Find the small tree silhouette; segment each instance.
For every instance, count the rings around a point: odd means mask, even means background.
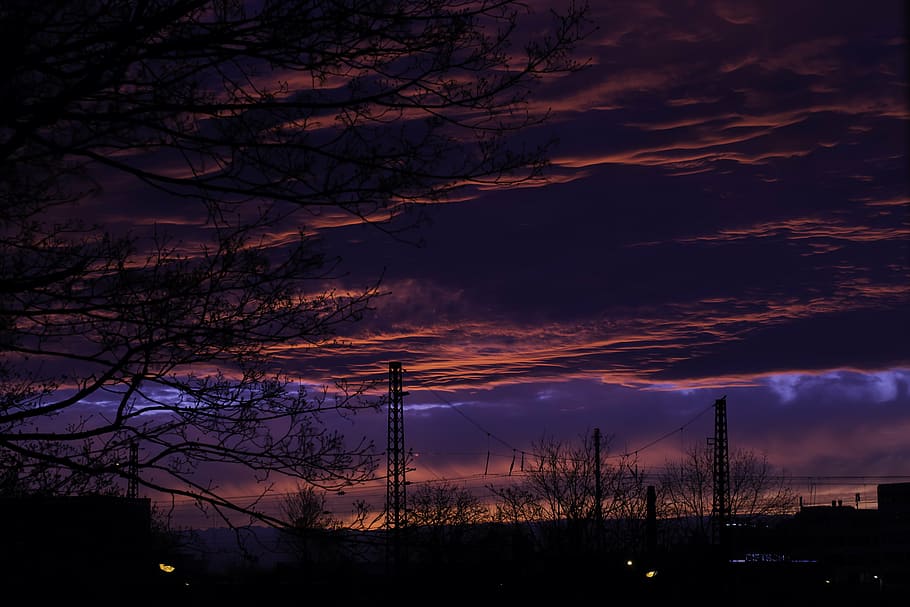
[[[298,486],[297,490],[285,496],[281,508],[283,515],[289,526],[296,551],[303,562],[326,559],[326,550],[329,544],[340,543],[331,541],[330,532],[338,528],[341,524],[326,508],[326,496],[324,491],[318,490],[312,486]]]
[[[418,486],[409,497],[409,509],[408,516],[411,534],[417,544],[425,549],[430,562],[458,561],[463,552],[476,537],[472,537],[472,533],[476,534],[481,525],[491,520],[490,510],[469,490],[445,480],[440,482],[425,483]]]

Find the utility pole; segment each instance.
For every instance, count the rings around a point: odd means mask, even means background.
[[[595,518],[599,525],[602,520],[602,486],[601,463],[601,434],[599,428],[595,428],[593,432],[594,442],[594,465],[595,487]]]
[[[601,460],[600,452],[601,434],[599,428],[595,428],[593,432],[594,440],[594,465],[595,487],[594,504],[595,534],[596,546],[599,551],[602,547],[603,523],[602,499]]]
[[[391,566],[396,573],[403,560],[403,544],[401,535],[406,522],[406,456],[404,446],[404,430],[403,397],[406,393],[402,390],[402,367],[400,362],[389,362],[389,400],[388,423],[386,524],[387,528],[387,564]]]
[[[713,494],[712,517],[712,540],[715,545],[725,545],[726,528],[730,514],[730,471],[727,432],[726,395],[715,401],[715,426],[713,442],[709,439],[709,444],[713,444]]]
[[[139,472],[138,457],[138,443],[134,441],[130,445],[130,453],[128,465],[128,477],[127,498],[131,498],[135,499],[139,497],[138,492],[138,476]]]
[[[646,517],[646,551],[649,557],[653,558],[656,553],[657,538],[656,519],[656,491],[653,485],[647,486]]]

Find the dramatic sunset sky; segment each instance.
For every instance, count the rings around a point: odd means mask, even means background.
[[[861,495],[861,506],[873,507],[877,483],[910,480],[910,209],[905,1],[591,1],[599,31],[578,50],[589,69],[544,83],[533,102],[553,109],[553,119],[525,137],[558,137],[547,185],[506,190],[467,190],[456,201],[431,207],[413,245],[360,225],[324,226],[319,234],[343,262],[346,284],[355,289],[383,274],[383,296],[372,314],[344,335],[346,344],[320,351],[278,353],[309,379],[386,377],[390,360],[404,366],[405,443],[415,454],[411,481],[448,479],[476,490],[504,478],[543,435],[572,441],[597,426],[609,441],[609,454],[635,453],[641,469],[658,475],[665,462],[713,434],[713,401],[726,395],[730,450],[751,449],[794,480],[793,489],[811,504]],[[353,437],[368,435],[385,447],[386,411],[358,417],[341,428]],[[342,511],[358,495],[381,507],[385,484],[332,498],[332,508]]]

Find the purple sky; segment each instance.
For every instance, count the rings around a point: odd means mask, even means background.
[[[421,246],[398,242],[370,228],[329,221],[311,226],[343,260],[347,287],[363,287],[384,271],[386,296],[376,301],[375,312],[344,335],[349,345],[318,351],[275,353],[314,384],[338,376],[383,378],[394,359],[405,366],[405,444],[417,454],[411,480],[447,478],[477,489],[506,473],[543,434],[572,441],[597,426],[610,441],[610,454],[637,452],[640,467],[657,474],[667,459],[713,434],[713,401],[726,394],[730,448],[753,450],[795,481],[794,488],[810,502],[837,484],[834,497],[875,502],[875,485],[887,477],[910,480],[910,286],[907,49],[904,2],[800,2],[591,2],[600,29],[580,50],[592,65],[581,73],[548,80],[533,101],[554,110],[553,120],[524,136],[531,140],[559,137],[547,185],[506,190],[467,190],[459,200],[425,209],[429,221],[413,234]],[[343,426],[354,437],[366,434],[385,446],[385,412]],[[384,499],[384,484],[359,494],[377,505]],[[170,212],[133,193],[159,219]],[[342,511],[357,489],[331,505]]]

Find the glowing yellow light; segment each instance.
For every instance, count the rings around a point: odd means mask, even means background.
[[[646,571],[645,577],[648,578],[654,578],[657,574],[658,572],[655,570],[651,570],[647,572]]]
[[[631,567],[633,565],[633,561],[631,560],[627,560],[626,564]]]
[[[175,571],[175,567],[171,565],[163,564],[165,563],[160,563],[159,565],[159,569],[164,572],[167,573],[171,573]]]

